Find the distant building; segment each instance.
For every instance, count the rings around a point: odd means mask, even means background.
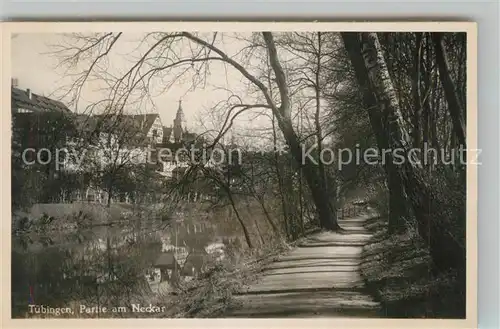
[[[59,180],[63,181],[61,195],[56,198],[58,202],[82,201],[104,203],[107,199],[107,193],[97,186],[92,186],[91,180],[94,160],[100,160],[102,164],[108,164],[108,159],[118,166],[120,161],[138,164],[145,164],[148,156],[156,163],[156,172],[167,178],[181,176],[190,163],[185,157],[181,159],[167,156],[159,161],[155,152],[161,148],[168,148],[174,152],[179,148],[195,141],[197,136],[187,130],[181,100],[171,127],[164,127],[159,114],[153,113],[137,115],[111,113],[107,114],[90,115],[74,113],[61,101],[36,94],[29,89],[23,90],[18,88],[16,79],[12,79],[11,96],[11,104],[13,136],[13,155],[19,158],[25,149],[57,148],[78,149],[82,148],[86,150],[83,166],[69,158],[67,162],[54,169],[55,162],[42,158],[51,164],[43,167],[43,177],[36,178],[41,181],[46,178],[50,180],[60,177]],[[136,202],[136,196],[126,195],[115,196],[119,202]],[[63,177],[81,175],[80,179],[69,188]],[[31,161],[36,152],[29,152],[27,160]],[[78,183],[78,189],[72,186]]]
[[[181,142],[181,141],[183,137],[183,130],[185,129],[186,123],[185,118],[182,107],[182,102],[180,99],[179,104],[179,106],[174,120],[173,133],[174,142],[177,143]]]
[[[13,86],[11,89],[11,105],[13,140],[13,144],[26,148],[50,147],[56,145],[61,146],[60,142],[65,140],[66,136],[74,135],[75,131],[72,122],[72,113],[65,104],[59,101],[32,93],[30,89],[24,90],[13,87],[18,84],[13,80]]]
[[[173,121],[173,125],[169,127],[163,127],[163,144],[166,145],[177,144],[181,144],[194,141],[196,138],[196,134],[191,133],[187,130],[187,126],[185,117],[182,106],[182,101],[179,101],[179,104],[176,115]]]
[[[122,142],[131,146],[153,146],[157,144],[161,144],[163,140],[163,126],[159,114],[128,115],[124,114],[103,114],[91,116],[95,121],[94,125],[99,132],[111,133],[117,136]]]
[[[150,141],[155,144],[160,144],[163,140],[163,128],[161,120],[159,114],[147,114],[143,115],[134,115],[133,118],[136,127],[139,127],[140,131],[148,141]]]
[[[179,101],[179,105],[173,123],[170,127],[163,127],[163,139],[161,147],[168,148],[171,152],[171,154],[162,154],[162,166],[163,166],[161,174],[165,177],[170,178],[181,176],[184,171],[188,168],[189,162],[188,164],[189,157],[185,158],[182,158],[183,154],[181,154],[177,157],[172,156],[177,149],[184,147],[193,142],[197,139],[197,135],[188,131],[184,113],[182,106],[182,101]]]
[[[60,101],[56,100],[43,96],[33,93],[30,89],[22,90],[18,88],[13,86],[11,89],[11,107],[12,113],[40,113],[57,111],[65,113],[71,113],[70,109],[66,105]]]

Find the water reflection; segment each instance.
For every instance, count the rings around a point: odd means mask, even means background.
[[[51,306],[64,305],[77,297],[82,299],[103,295],[102,289],[112,285],[130,281],[130,278],[142,277],[144,284],[142,288],[154,293],[166,291],[174,287],[182,280],[189,280],[203,272],[209,262],[222,260],[227,256],[227,245],[238,246],[238,237],[228,234],[205,218],[197,219],[190,218],[182,213],[177,213],[174,219],[166,223],[160,220],[126,220],[125,224],[107,225],[97,224],[90,227],[80,226],[62,230],[60,220],[53,220],[47,228],[27,230],[13,236],[12,274],[13,294],[13,308],[25,309],[31,290],[35,296],[36,303],[44,303]]]
[[[157,257],[152,267],[147,274],[148,281],[154,291],[162,291],[162,282],[167,282],[169,286],[164,285],[163,291],[170,286],[176,286],[181,279],[188,280],[203,272],[210,261],[222,261],[225,257],[225,249],[227,246],[224,241],[228,242],[234,240],[234,238],[221,236],[216,226],[206,221],[201,221],[185,220],[179,216],[167,232],[161,236],[162,247],[161,252]]]

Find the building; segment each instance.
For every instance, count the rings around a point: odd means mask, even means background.
[[[17,82],[12,79],[11,108],[13,120],[13,155],[17,160],[26,148],[55,148],[81,151],[85,150],[85,161],[81,163],[72,158],[55,168],[55,162],[44,158],[50,165],[39,166],[42,170],[31,165],[33,179],[44,181],[60,180],[61,192],[42,202],[70,202],[79,201],[105,203],[108,198],[107,193],[98,186],[93,186],[93,171],[98,160],[101,165],[119,165],[126,162],[136,164],[146,164],[149,156],[157,164],[152,170],[166,178],[170,178],[186,169],[189,163],[184,159],[179,160],[172,156],[158,161],[155,151],[161,147],[168,148],[173,151],[195,140],[196,135],[187,131],[181,100],[175,118],[170,128],[164,127],[159,114],[152,113],[136,115],[111,113],[94,115],[79,114],[72,112],[63,102],[33,93],[30,89],[24,90],[17,88]],[[135,202],[140,199],[134,192],[132,196],[128,194],[118,195],[111,199],[118,202]],[[19,170],[24,169],[24,164],[20,163]],[[34,157],[36,152],[30,152],[29,156]],[[76,182],[74,176],[80,177]],[[70,181],[64,177],[71,177]],[[35,160],[28,157],[29,161]]]
[[[182,107],[182,102],[180,99],[179,104],[179,105],[174,122],[173,131],[172,131],[175,144],[176,143],[180,143],[183,138],[183,130],[185,129],[186,123],[185,118]]]
[[[163,142],[163,126],[159,114],[145,114],[137,115],[115,114],[101,114],[92,116],[96,130],[100,133],[113,133],[120,141],[120,142],[129,146],[143,147],[148,146],[154,146]]]
[[[14,83],[11,90],[12,145],[11,143],[12,176],[13,202],[16,207],[21,207],[30,202],[55,202],[60,199],[60,186],[72,186],[72,179],[67,179],[67,175],[61,175],[68,161],[66,155],[57,151],[66,148],[66,141],[76,133],[72,118],[73,113],[60,101],[33,93],[30,89],[24,90],[17,88]],[[59,161],[54,161],[57,155]]]
[[[11,89],[11,106],[13,139],[13,143],[21,145],[25,148],[29,147],[33,148],[40,147],[51,147],[46,145],[53,140],[59,142],[66,139],[65,137],[74,133],[73,125],[71,121],[72,112],[62,102],[32,93],[31,89],[23,90],[13,86]],[[16,85],[14,80],[12,84]]]
[[[176,144],[178,145],[194,141],[196,138],[196,134],[191,133],[187,130],[187,126],[182,106],[182,102],[180,99],[176,115],[173,121],[173,125],[169,127],[163,127],[163,144],[172,146]]]
[[[12,113],[39,113],[59,111],[67,114],[71,113],[70,109],[63,103],[59,101],[43,96],[33,93],[30,89],[22,90],[18,88],[13,86],[11,89],[11,107]]]
[[[182,174],[189,166],[189,156],[182,154],[178,154],[174,156],[177,150],[184,147],[188,148],[188,144],[195,142],[197,138],[196,134],[188,131],[186,122],[182,106],[182,102],[180,99],[176,115],[172,123],[174,124],[169,127],[163,127],[163,136],[162,147],[170,150],[172,152],[163,153],[161,161],[162,163],[162,169],[161,174],[167,178],[173,178]]]
[[[161,120],[159,114],[147,114],[143,115],[135,115],[131,117],[135,122],[135,127],[138,127],[141,134],[143,134],[144,138],[154,144],[161,144],[163,140],[163,128]]]

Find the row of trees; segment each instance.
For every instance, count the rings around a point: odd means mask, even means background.
[[[267,172],[266,186],[282,209],[281,229],[274,223],[279,232],[283,227],[289,237],[297,237],[297,227],[303,226],[304,209],[314,208],[319,225],[326,229],[341,230],[335,217],[340,195],[350,186],[381,176],[387,181],[390,207],[389,226],[392,233],[405,229],[406,223],[415,218],[420,235],[429,245],[437,267],[463,266],[464,252],[463,236],[456,232],[450,233],[450,226],[460,226],[459,221],[449,217],[450,223],[436,220],[444,201],[431,183],[435,180],[456,186],[464,186],[464,168],[454,161],[452,166],[440,164],[436,155],[430,163],[418,164],[410,148],[415,147],[424,150],[426,145],[443,152],[445,158],[455,160],[458,146],[465,148],[466,37],[464,33],[342,33],[318,32],[296,33],[208,34],[183,32],[167,33],[159,32],[143,35],[138,57],[118,76],[107,72],[104,63],[124,36],[121,32],[71,36],[72,47],[58,46],[57,54],[74,69],[88,68],[82,78],[75,81],[71,88],[74,102],[78,101],[81,89],[92,74],[107,81],[108,103],[112,108],[123,109],[126,104],[150,97],[153,90],[178,82],[180,78],[191,77],[195,89],[202,83],[210,83],[209,68],[220,63],[238,73],[247,84],[246,93],[238,96],[233,90],[227,100],[210,109],[212,117],[224,118],[223,122],[216,123],[211,146],[220,145],[227,134],[237,135],[231,128],[243,114],[250,112],[269,118],[270,127],[259,132],[259,139],[269,138],[269,143],[276,147],[281,140],[287,145],[287,155],[275,153],[273,168],[266,169],[266,161],[254,156],[247,167]],[[347,167],[340,171],[336,165],[328,166],[318,160],[325,147],[336,149],[361,143],[361,147],[378,146],[379,150],[402,149],[406,161],[399,166],[389,157],[383,166],[360,165]],[[230,199],[237,191],[228,183],[226,179],[213,178],[214,183],[221,179]],[[256,197],[263,195],[259,185],[250,174],[251,190]],[[240,49],[232,53],[225,50],[227,39],[242,45]],[[303,145],[316,146],[311,157],[303,156]],[[239,136],[239,147],[252,139]],[[299,213],[299,220],[291,219]],[[241,175],[247,176],[248,168]]]
[[[463,118],[465,114],[450,72],[450,65],[441,34],[425,33],[425,43],[422,34],[417,33],[402,39],[401,45],[415,45],[412,59],[414,64],[407,77],[407,83],[401,82],[395,87],[393,80],[397,70],[390,71],[382,45],[376,33],[367,33],[355,34],[343,33],[342,36],[351,62],[353,66],[358,88],[362,91],[364,107],[368,109],[371,126],[380,149],[404,150],[405,160],[401,165],[389,158],[384,167],[390,192],[389,226],[392,231],[405,230],[405,220],[411,214],[415,219],[420,236],[427,242],[433,261],[433,267],[437,272],[454,268],[465,270],[465,183],[464,166],[457,168],[445,166],[435,158],[434,163],[437,168],[431,168],[432,164],[423,164],[423,158],[411,157],[415,154],[409,151],[412,147],[424,150],[421,142],[430,144],[438,150],[444,149],[443,154],[450,158],[460,155],[455,152],[460,146],[465,149],[465,136]],[[441,193],[443,185],[457,192],[461,195],[462,207],[443,217],[439,215],[443,208],[450,210],[449,197]],[[437,122],[428,119],[436,120],[437,115],[442,115],[452,123],[448,134],[437,134]],[[438,99],[442,107],[431,108],[430,102],[440,92],[446,96]],[[464,81],[464,68],[459,65],[457,75]],[[410,118],[410,124],[405,122],[404,103],[408,104],[406,118]],[[431,185],[432,179],[438,179],[441,186]],[[431,83],[433,74],[435,81],[440,81],[441,86]],[[446,181],[450,175],[454,176],[452,182]],[[465,38],[462,44],[460,52],[465,48]],[[407,127],[412,127],[411,139]],[[430,131],[434,131],[433,138],[429,137]],[[425,61],[432,64],[423,67]],[[421,108],[426,109],[423,116]],[[406,204],[411,206],[408,210]]]
[[[81,91],[91,79],[105,81],[106,100],[88,106],[89,113],[104,103],[117,116],[127,107],[151,99],[153,92],[167,92],[170,86],[188,80],[192,89],[214,87],[210,69],[230,72],[243,80],[244,90],[227,90],[227,98],[206,110],[202,123],[212,126],[199,134],[204,138],[194,142],[207,151],[221,148],[227,153],[236,150],[243,160],[210,167],[207,162],[195,161],[179,178],[162,187],[139,180],[133,189],[146,185],[166,203],[179,202],[179,196],[194,191],[212,195],[213,206],[230,208],[250,250],[279,239],[294,240],[306,233],[308,227],[315,226],[330,230],[340,230],[336,211],[348,197],[382,184],[387,200],[388,230],[390,234],[403,234],[414,226],[430,251],[434,272],[439,273],[453,269],[465,275],[465,166],[458,161],[466,147],[466,35],[461,33],[407,32],[403,33],[309,32],[231,34],[222,33],[156,32],[142,35],[128,61],[122,60],[124,67],[115,73],[108,66],[118,44],[130,42],[122,33],[109,33],[69,35],[69,46],[58,44],[55,53],[79,78],[73,79],[67,94],[75,106],[80,103]],[[333,155],[344,149],[363,151],[375,147],[386,161],[376,165],[363,161],[356,163],[342,156],[323,163],[325,151],[333,150]],[[253,212],[263,214],[261,223],[254,224],[243,213],[248,200],[257,205]],[[119,183],[114,174],[128,167],[118,165],[104,182],[112,196]],[[258,130],[235,129],[245,118],[264,122]],[[400,150],[404,161],[397,163],[395,155],[385,150]],[[268,151],[254,151],[257,143],[269,146]],[[107,127],[107,131],[124,132],[118,127]],[[304,156],[304,149],[311,149],[310,156]]]

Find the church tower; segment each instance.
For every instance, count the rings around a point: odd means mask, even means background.
[[[183,136],[183,131],[185,127],[185,119],[182,107],[182,100],[179,100],[179,105],[174,122],[173,132],[174,138],[175,143],[180,143],[178,142],[182,141]]]

